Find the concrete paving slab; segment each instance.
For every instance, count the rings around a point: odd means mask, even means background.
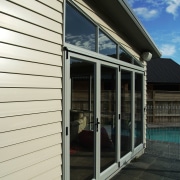
[[[159,157],[159,156],[146,153],[139,158],[133,161],[119,172],[116,176],[111,179],[113,180],[180,180],[180,160],[177,160],[169,158]]]

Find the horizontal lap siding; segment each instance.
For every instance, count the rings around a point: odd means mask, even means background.
[[[29,171],[29,168],[26,168],[21,171],[18,171],[14,173],[10,174],[10,175],[3,178],[5,180],[17,180],[22,178],[23,174],[27,174],[26,175],[23,179],[24,180],[28,180],[30,178],[34,179],[32,180],[38,179],[36,180],[52,179],[54,180],[54,178],[58,177],[58,180],[61,179],[61,174],[58,172],[62,170],[59,167],[61,166],[61,162],[59,158],[59,156],[54,156],[56,157],[53,157],[44,161],[34,165],[31,167],[31,171]]]
[[[1,0],[0,11],[0,93],[1,91],[0,101],[0,179],[40,179],[61,179],[62,173],[62,118],[62,38],[63,26],[62,22],[63,13],[62,15],[63,6],[62,1],[52,0],[9,0],[11,1]]]
[[[30,75],[37,75],[46,76],[50,76],[58,78],[61,78],[62,72],[61,74],[61,69],[57,66],[52,66],[41,64],[34,63],[30,62],[25,62],[17,60],[4,58],[0,58],[0,72],[7,73],[14,73]],[[42,69],[41,70],[41,71],[38,70]]]
[[[56,20],[54,21],[51,19],[42,14],[43,15],[38,14],[39,11],[40,13],[40,9],[36,9],[36,12],[33,12],[30,10],[21,6],[21,5],[19,6],[16,4],[9,1],[1,0],[0,12],[11,16],[16,18],[22,20],[23,23],[25,21],[31,24],[35,25],[39,27],[50,30],[54,32],[59,33],[59,29],[63,26],[61,26],[62,19],[59,20],[60,23],[58,23],[57,24]],[[32,2],[29,4],[36,3],[36,1],[34,0],[29,1]],[[24,0],[23,2],[25,3],[26,1]],[[51,0],[54,1],[56,0]],[[51,12],[53,11],[52,9]]]
[[[36,88],[37,89],[29,88],[1,88],[1,91],[0,102],[7,102],[28,101],[45,100],[61,100],[62,98],[61,90],[57,88],[56,89],[52,89]],[[8,97],[7,95],[8,93]],[[48,99],[47,98],[48,96]]]
[[[28,36],[20,33],[15,32],[11,30],[3,29],[5,28],[0,28],[1,40],[2,43],[6,43],[14,45],[21,47],[27,48],[40,51],[54,54],[59,55],[60,49],[61,51],[61,46],[60,46],[57,44],[48,42],[44,40],[39,39],[35,37]],[[63,42],[61,41],[60,41],[61,43]]]
[[[11,59],[16,60],[32,62],[44,64],[53,65],[62,66],[61,55],[56,55],[47,53],[46,52],[36,51],[31,49],[23,48],[25,47],[20,47],[13,45],[8,44],[0,43],[0,56],[2,57],[9,58],[13,58]],[[60,50],[60,52],[59,54],[62,52]]]

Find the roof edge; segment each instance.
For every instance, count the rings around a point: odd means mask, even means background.
[[[138,28],[150,44],[158,55],[159,55],[160,58],[162,54],[161,53],[157,47],[154,42],[151,38],[150,36],[145,29],[134,13],[130,7],[127,1],[128,0],[117,0],[121,5],[122,6],[123,6],[125,11],[126,11],[133,21]]]

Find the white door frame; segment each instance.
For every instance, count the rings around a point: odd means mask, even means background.
[[[119,69],[117,77],[117,95],[118,93],[117,100],[118,98],[117,105],[117,111],[118,117],[120,113],[121,115],[120,108],[121,96],[121,69],[130,71],[133,74],[136,72],[144,74],[144,69],[141,67],[136,67],[130,64],[128,68],[126,62],[124,67],[124,62],[118,61],[114,59],[114,61],[112,64],[112,58],[102,56],[95,53],[91,53],[87,56],[86,50],[81,51],[81,54],[76,53],[79,48],[70,45],[70,51],[68,50],[64,51],[64,72],[63,74],[64,78],[63,87],[64,85],[63,100],[63,107],[65,107],[63,113],[64,124],[63,125],[63,153],[64,151],[63,160],[63,179],[70,179],[70,169],[66,167],[70,167],[70,156],[68,151],[70,148],[70,143],[69,138],[70,130],[69,132],[70,123],[66,120],[71,118],[68,112],[70,112],[70,98],[69,94],[71,93],[70,68],[70,64],[69,62],[71,57],[88,61],[96,63],[96,72],[95,70],[96,77],[96,81],[95,81],[97,89],[96,88],[97,97],[100,98],[100,80],[101,74],[100,69],[101,65],[105,65]],[[96,179],[104,179],[115,172],[117,170],[124,166],[125,163],[132,159],[134,155],[144,148],[142,143],[126,155],[120,159],[120,129],[121,131],[120,125],[120,121],[121,120],[117,119],[117,125],[119,130],[117,133],[117,162],[108,168],[100,174],[100,158],[97,158],[96,163]],[[100,121],[100,99],[96,99],[97,104],[96,105],[95,115]],[[96,134],[98,138],[96,138],[96,146],[99,146],[100,142],[100,135],[99,130]],[[96,157],[100,157],[100,148],[96,148]],[[134,74],[133,77],[132,87],[134,88]],[[134,89],[133,90],[133,98],[134,96]],[[132,141],[132,146],[134,143]]]

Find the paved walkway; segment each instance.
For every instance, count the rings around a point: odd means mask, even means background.
[[[169,158],[162,157],[150,154],[151,153],[146,153],[139,158],[135,160],[134,160],[117,174],[116,176],[111,179],[113,180],[180,180],[180,160],[173,159]]]

